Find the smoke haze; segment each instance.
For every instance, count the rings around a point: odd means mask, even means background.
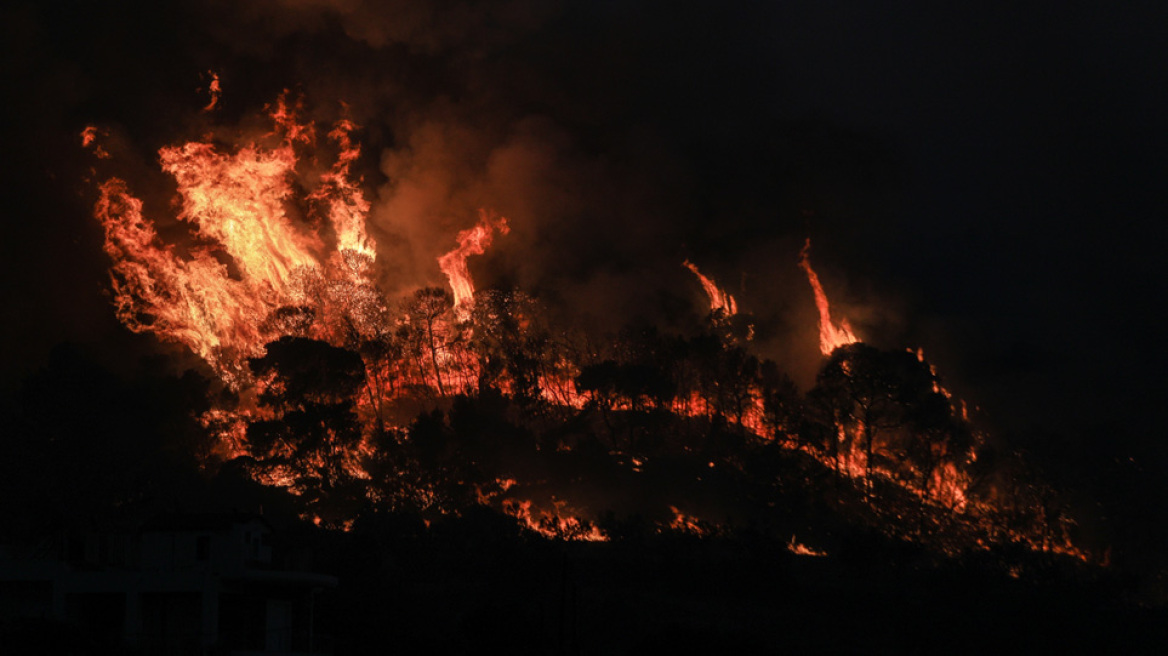
[[[11,155],[4,164],[10,237],[5,242],[5,360],[16,373],[38,364],[56,340],[124,339],[108,311],[99,231],[91,221],[90,159],[76,147],[80,129],[92,123],[109,129],[118,164],[166,231],[169,189],[155,162],[157,148],[207,133],[229,142],[268,128],[255,116],[287,88],[323,126],[344,115],[359,123],[363,155],[356,168],[373,207],[370,230],[379,247],[379,282],[390,297],[443,281],[435,260],[486,206],[509,218],[513,231],[470,265],[479,287],[518,287],[532,292],[571,320],[606,331],[639,321],[681,326],[703,312],[703,292],[680,262],[689,258],[753,314],[760,350],[808,383],[817,366],[814,302],[796,263],[805,236],[836,311],[864,338],[884,347],[923,346],[963,395],[1022,432],[1036,423],[1069,432],[1120,423],[1117,454],[1133,453],[1160,467],[1165,452],[1145,438],[1156,426],[1150,407],[1164,352],[1157,340],[1129,339],[1157,324],[1150,309],[1165,277],[1156,263],[1162,242],[1164,110],[1161,47],[1149,31],[1163,16],[1115,16],[1099,11],[956,10],[925,5],[882,11],[833,2],[731,7],[713,3],[322,1],[95,6],[56,14],[28,4],[4,10],[6,86],[19,94],[8,107]],[[209,70],[219,74],[224,93],[214,113],[203,113]]]

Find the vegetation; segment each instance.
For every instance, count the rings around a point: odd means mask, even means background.
[[[129,374],[115,374],[76,348],[59,348],[46,369],[29,378],[13,414],[16,428],[4,443],[6,544],[47,544],[68,531],[132,526],[161,511],[260,507],[281,530],[279,548],[315,553],[304,566],[338,575],[342,586],[319,599],[320,638],[341,654],[392,644],[405,652],[454,653],[502,648],[521,653],[631,653],[663,647],[683,652],[861,651],[985,653],[988,649],[1102,651],[1122,642],[1134,654],[1164,638],[1164,610],[1152,574],[1119,557],[1105,568],[1007,539],[977,545],[995,531],[1058,521],[1066,509],[1022,459],[983,450],[972,489],[1007,489],[1020,500],[987,528],[892,476],[843,476],[834,461],[821,458],[835,429],[824,417],[872,426],[858,438],[886,450],[890,472],[932,464],[963,448],[970,436],[957,418],[938,409],[930,375],[917,358],[856,345],[831,356],[812,391],[801,395],[773,364],[755,359],[740,346],[707,332],[688,337],[629,330],[575,376],[588,401],[568,410],[536,393],[506,394],[503,382],[546,360],[524,355],[528,345],[548,350],[550,341],[517,339],[515,326],[509,338],[479,333],[497,382],[445,396],[440,393],[402,429],[387,420],[360,462],[369,479],[358,478],[328,457],[362,438],[354,400],[370,381],[367,351],[334,347],[305,338],[285,338],[250,363],[254,375],[270,380],[259,403],[272,413],[248,429],[252,454],[224,460],[200,418],[217,392],[193,371],[176,376],[151,359]],[[549,540],[500,502],[505,498],[553,500],[566,501],[609,539],[600,543],[566,541],[584,529]],[[741,384],[760,388],[766,425],[785,437],[765,440],[744,425]],[[287,489],[255,483],[255,471],[294,465],[299,478]],[[694,388],[715,399],[699,413],[664,412]],[[844,365],[867,376],[853,387],[838,379]],[[947,440],[944,451],[917,447],[921,435]],[[791,550],[796,541],[826,556],[803,556]],[[378,353],[409,352],[391,338]],[[302,518],[325,517],[320,528]]]

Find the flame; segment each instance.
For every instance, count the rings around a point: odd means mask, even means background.
[[[94,214],[105,230],[104,249],[111,259],[111,289],[117,316],[129,329],[183,344],[205,360],[240,397],[238,406],[211,409],[202,416],[203,424],[220,439],[213,452],[223,459],[251,454],[247,428],[252,422],[277,418],[257,400],[273,381],[252,377],[246,359],[263,354],[265,345],[285,335],[309,337],[354,350],[389,335],[426,332],[426,352],[394,357],[363,355],[367,385],[353,401],[363,430],[360,442],[317,454],[309,465],[325,469],[329,461],[355,480],[370,480],[364,464],[377,455],[372,437],[394,427],[381,408],[420,390],[425,397],[435,388],[442,395],[475,389],[486,369],[472,342],[490,333],[482,312],[472,312],[475,294],[466,259],[488,249],[495,233],[508,234],[507,219],[481,209],[478,224],[457,234],[458,247],[437,259],[453,291],[453,304],[442,291],[418,301],[433,301],[422,314],[393,317],[370,277],[377,247],[365,224],[370,208],[352,171],[361,153],[352,136],[357,127],[347,119],[337,122],[327,134],[337,156],[317,179],[310,179],[296,166],[305,149],[315,145],[315,126],[297,119],[297,107],[282,95],[268,110],[275,127],[271,134],[226,151],[208,139],[160,149],[161,166],[177,183],[179,219],[191,228],[190,244],[167,243],[125,181],[114,177],[101,184]],[[973,494],[966,466],[977,453],[954,454],[942,446],[931,454],[940,462],[929,469],[896,457],[892,440],[873,439],[871,463],[862,439],[863,425],[837,423],[831,446],[802,442],[769,420],[761,384],[747,381],[730,411],[716,391],[683,386],[668,402],[613,397],[604,401],[611,410],[633,411],[650,402],[679,417],[722,418],[758,439],[805,453],[847,478],[871,483],[874,476],[919,497],[924,507],[961,515],[998,539],[1022,543],[1033,549],[1087,559],[1091,556],[1074,545],[1065,526],[1060,536],[1045,526],[1005,530],[992,529],[993,503]],[[507,497],[517,480],[501,477],[486,489],[476,487],[478,503],[501,508],[538,534],[555,539],[599,541],[609,537],[580,513],[553,497],[549,507]],[[593,393],[578,391],[574,381],[595,354],[541,346],[526,383],[547,405],[569,414],[598,402]],[[833,324],[826,295],[809,262],[810,239],[799,258],[816,296],[822,353],[859,341],[845,321]],[[252,469],[254,480],[304,496],[303,475],[286,462]],[[736,300],[685,260],[709,297],[711,312],[729,317],[737,312]],[[673,508],[667,529],[708,537],[721,529]],[[533,307],[512,304],[499,307],[525,334],[536,321]],[[436,489],[421,483],[409,493],[426,507],[442,507]],[[100,130],[90,126],[81,132],[82,144],[102,157]],[[513,394],[520,380],[496,373],[490,383],[502,394]],[[968,417],[965,406],[934,380],[933,391],[948,398],[955,416]],[[792,539],[787,548],[798,555],[826,555]],[[644,456],[628,457],[639,472]],[[304,208],[310,221],[301,220],[293,208]],[[709,467],[736,466],[722,459]],[[556,450],[572,449],[561,441]]]
[[[216,108],[222,91],[218,74],[213,71],[208,71],[208,74],[211,78],[208,89],[210,97],[210,101],[203,109],[204,112],[209,112]]]
[[[809,255],[811,243],[808,237],[800,254],[799,266],[804,269],[814,292],[819,316],[820,348],[823,355],[828,356],[837,348],[860,341],[852,331],[846,319],[841,319],[838,326],[832,322],[829,303],[818,277],[812,268],[809,261]]]
[[[554,510],[546,510],[535,507],[532,501],[508,499],[503,502],[504,512],[520,520],[523,525],[530,530],[549,539],[595,542],[608,541],[608,537],[595,525],[574,515],[567,507],[566,503],[553,499]]]
[[[88,148],[92,147],[95,155],[100,159],[109,159],[110,155],[96,139],[100,136],[107,136],[105,131],[100,131],[96,126],[86,126],[80,134],[83,148]]]
[[[479,222],[472,228],[459,232],[457,237],[458,247],[438,258],[440,268],[447,277],[454,296],[454,306],[460,320],[464,321],[468,318],[474,293],[474,285],[467,266],[467,259],[472,255],[482,255],[493,240],[493,235],[496,230],[505,236],[510,230],[506,219],[486,210],[480,210]]]
[[[714,533],[715,527],[695,517],[685,514],[676,507],[670,505],[670,511],[675,515],[668,526],[668,528],[673,531],[690,534],[702,537],[708,536]]]
[[[171,249],[161,244],[151,223],[142,216],[142,201],[130,195],[124,182],[115,178],[102,184],[95,214],[105,229],[105,250],[114,263],[111,269],[112,288],[117,316],[133,332],[152,332],[164,339],[184,344],[223,374],[222,350],[230,345],[252,353],[258,348],[264,339],[257,327],[259,321],[273,305],[256,292],[248,282],[230,278],[224,265],[205,251],[198,252],[189,260],[179,259]]]
[[[265,108],[276,127],[276,133],[283,133],[287,144],[299,143],[304,144],[311,144],[315,139],[315,124],[302,122],[297,115],[300,108],[300,101],[298,100],[290,105],[287,90],[284,93],[278,96],[274,104]]]
[[[737,314],[737,305],[733,296],[718,287],[712,280],[701,273],[696,265],[685,259],[683,266],[695,274],[699,280],[710,301],[710,313],[722,313],[728,317]]]
[[[969,501],[966,490],[968,489],[968,476],[961,472],[953,462],[945,462],[934,470],[929,485],[932,497],[939,502],[957,512],[963,512],[967,509]]]
[[[165,339],[186,345],[218,371],[229,384],[238,385],[245,373],[245,359],[259,354],[264,344],[282,335],[298,332],[274,319],[279,308],[322,306],[317,318],[306,319],[317,337],[328,337],[329,300],[351,319],[342,323],[370,330],[371,307],[379,302],[364,271],[375,255],[375,245],[363,229],[369,206],[349,171],[359,152],[348,136],[355,126],[342,120],[329,135],[340,146],[340,157],[307,198],[324,206],[337,237],[333,256],[320,238],[295,223],[285,210],[294,194],[292,179],[297,162],[295,146],[312,139],[313,126],[299,123],[283,96],[269,114],[276,124],[275,146],[251,142],[225,153],[209,140],[160,149],[161,168],[176,180],[180,204],[179,219],[194,226],[196,241],[183,256],[175,246],[162,243],[152,221],[143,215],[143,202],[130,193],[127,183],[115,177],[101,185],[94,214],[105,229],[105,250],[112,260],[111,274],[114,302],[119,319],[134,332],[150,331]],[[87,130],[82,139],[91,143],[95,131]]]
[[[319,246],[314,239],[295,230],[284,211],[284,201],[291,195],[290,178],[296,159],[290,143],[273,150],[263,150],[250,145],[233,154],[221,154],[210,143],[188,143],[181,147],[160,150],[163,170],[176,178],[183,203],[179,218],[197,224],[200,235],[217,243],[240,270],[242,279],[256,286],[258,292],[283,296],[289,301],[295,271],[315,268],[318,264],[311,252]]]
[[[823,557],[828,555],[826,551],[816,550],[801,543],[797,542],[795,534],[791,538],[787,545],[787,550],[792,553],[798,555],[816,557]]]
[[[327,203],[330,222],[336,234],[338,252],[356,254],[371,261],[376,255],[376,243],[366,234],[365,225],[370,206],[361,191],[357,182],[352,181],[350,167],[360,154],[359,146],[354,145],[350,135],[357,127],[350,120],[340,120],[328,136],[339,145],[340,153],[332,169],[321,177],[321,185],[309,198]]]
[[[500,477],[495,479],[489,486],[485,488],[480,485],[475,485],[475,492],[476,500],[479,505],[490,506],[493,499],[506,492],[516,485],[519,482],[513,478],[504,478]]]

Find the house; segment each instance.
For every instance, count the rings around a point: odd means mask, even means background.
[[[274,566],[271,526],[258,515],[234,514],[173,515],[155,518],[133,534],[93,533],[71,538],[51,557],[0,555],[0,618],[9,625],[43,621],[73,632],[87,644],[124,648],[147,654],[328,654],[326,640],[314,632],[314,607],[317,594],[338,585],[336,577]]]

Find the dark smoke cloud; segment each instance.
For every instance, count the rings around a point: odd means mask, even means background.
[[[86,160],[76,149],[76,134],[88,123],[108,125],[148,169],[157,147],[204,134],[214,125],[259,129],[255,116],[286,87],[304,98],[309,114],[326,122],[345,112],[362,125],[363,171],[384,266],[382,283],[392,295],[442,281],[434,261],[485,205],[509,217],[515,229],[470,266],[480,285],[520,286],[606,330],[639,319],[682,324],[700,313],[705,298],[680,261],[693,260],[755,314],[761,350],[809,378],[817,363],[811,294],[795,264],[804,237],[814,240],[813,260],[837,309],[867,338],[886,347],[924,346],[962,393],[1018,425],[1051,423],[1072,433],[1088,423],[1134,433],[1117,451],[1134,448],[1159,425],[1154,408],[1165,348],[1154,335],[1162,270],[1166,130],[1160,9],[1065,8],[1057,12],[908,2],[892,8],[845,3],[585,2],[286,1],[278,2],[103,3],[64,11],[21,2],[5,7],[3,18],[8,125],[6,279],[14,281],[5,321],[21,346],[6,362],[27,361],[59,339],[90,335],[95,325],[112,325],[100,294],[104,273],[98,231],[87,217]],[[200,114],[207,70],[219,72],[225,93],[213,118]],[[38,312],[45,327],[18,328]]]
[[[281,0],[266,7],[256,7],[261,19],[287,20],[287,29],[307,29],[323,20],[336,19],[348,36],[376,48],[397,44],[405,45],[414,51],[427,54],[448,53],[455,49],[474,54],[494,49],[510,43],[516,35],[537,29],[548,16],[556,12],[560,2],[541,2],[534,0],[513,0],[497,2],[420,2],[416,0],[378,2],[367,0]]]
[[[743,309],[756,314],[761,350],[796,369],[806,383],[816,368],[814,310],[795,261],[803,238],[886,216],[896,185],[893,157],[878,142],[822,116],[796,116],[783,107],[783,74],[770,31],[781,18],[763,7],[738,12],[711,4],[677,5],[596,3],[289,2],[218,8],[221,20],[207,21],[222,50],[239,54],[222,66],[227,108],[233,92],[248,95],[239,105],[263,103],[258,93],[276,61],[286,85],[299,89],[322,118],[332,115],[327,103],[340,98],[365,131],[367,184],[375,200],[372,222],[381,253],[383,287],[395,295],[442,281],[434,258],[452,247],[456,233],[472,224],[481,206],[508,216],[514,230],[470,265],[480,285],[518,286],[539,295],[578,323],[613,331],[628,323],[691,324],[703,314],[706,301],[694,278],[679,265],[687,257],[744,301]],[[840,276],[839,304],[856,322],[895,326],[875,310],[889,305],[846,292]],[[829,268],[831,243],[825,240],[818,261]]]

